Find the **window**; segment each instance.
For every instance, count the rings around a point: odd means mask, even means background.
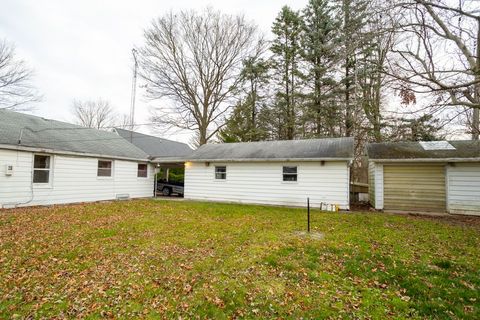
[[[226,166],[215,166],[215,179],[225,180],[226,178]]]
[[[100,177],[111,177],[112,175],[112,161],[99,160],[98,163],[97,176]]]
[[[47,184],[49,183],[50,171],[50,166],[51,158],[50,156],[42,155],[34,155],[33,181],[33,183],[42,183]]]
[[[148,175],[148,165],[146,164],[138,164],[137,173],[137,177],[142,177],[146,178]]]
[[[295,166],[284,166],[283,169],[283,181],[297,181],[297,167]]]

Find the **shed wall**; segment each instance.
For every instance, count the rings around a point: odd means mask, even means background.
[[[369,162],[368,166],[368,170],[369,196],[369,201],[371,206],[375,207],[375,163],[373,162]]]
[[[349,168],[346,161],[330,162],[325,162],[323,167],[320,162],[313,162],[288,163],[274,162],[220,163],[211,163],[207,165],[201,162],[187,163],[185,171],[185,198],[191,199],[234,202],[300,206],[305,206],[309,196],[312,206],[319,206],[320,202],[332,204],[337,204],[343,209],[349,209]],[[284,182],[282,178],[282,168],[284,166],[298,166],[298,182]],[[215,165],[225,165],[227,169],[227,180],[216,180],[214,173]]]
[[[148,178],[137,178],[137,162],[132,161],[114,160],[112,177],[97,177],[97,158],[78,157],[58,155],[53,155],[50,181],[49,185],[32,185],[33,153],[29,152],[6,150],[0,150],[0,207],[9,207],[16,204],[23,206],[32,205],[44,205],[107,200],[115,199],[117,194],[128,194],[131,198],[146,197],[151,197],[153,193],[154,167],[149,164]],[[14,172],[12,176],[5,176],[6,164],[14,165]]]
[[[452,166],[448,166],[447,174],[448,176],[448,209],[450,213],[466,214],[473,215],[480,215],[480,163],[456,163]]]

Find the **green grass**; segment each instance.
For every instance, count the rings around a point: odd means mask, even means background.
[[[170,201],[141,200],[137,201],[22,209],[0,212],[0,317],[63,318],[83,317],[93,319],[103,317],[128,318],[340,318],[439,318],[480,318],[480,222],[470,223],[374,213],[312,213],[313,231],[325,233],[324,239],[318,240],[298,236],[297,232],[305,229],[305,209]]]

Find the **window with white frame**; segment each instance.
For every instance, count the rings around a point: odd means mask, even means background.
[[[297,167],[295,166],[283,166],[283,181],[297,181]]]
[[[226,180],[226,176],[227,172],[226,170],[226,166],[215,166],[215,179],[222,180]]]
[[[137,177],[141,177],[145,178],[148,177],[148,165],[146,164],[139,163],[137,169]]]
[[[97,176],[100,177],[111,177],[112,175],[112,161],[108,160],[98,160]]]
[[[40,155],[36,154],[34,155],[33,178],[33,183],[44,184],[48,184],[50,181],[50,179],[51,157],[47,155]]]

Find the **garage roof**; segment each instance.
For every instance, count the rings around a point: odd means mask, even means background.
[[[149,155],[153,158],[179,158],[188,155],[193,151],[187,144],[165,139],[132,131],[118,128],[115,128],[115,130],[119,135],[139,148]]]
[[[117,158],[147,160],[149,156],[144,152],[116,134],[112,132],[103,131],[39,117],[2,109],[0,109],[0,144],[3,148],[20,150],[25,149],[45,150],[46,152],[71,153],[112,158]]]
[[[328,160],[349,160],[353,159],[353,138],[329,138],[325,139],[316,139],[254,142],[236,143],[208,144],[202,146],[187,157],[189,161],[197,162],[202,161],[290,161],[301,160],[305,161]]]
[[[466,160],[480,160],[480,141],[476,140],[451,140],[453,141],[431,142],[398,142],[376,143],[371,143],[367,145],[367,153],[370,160],[403,160],[405,161],[426,160],[430,159],[435,160],[457,161]]]

